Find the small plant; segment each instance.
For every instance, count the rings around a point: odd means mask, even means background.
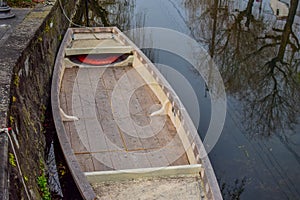
[[[9,153],[9,164],[10,162],[11,166],[16,167],[16,163],[14,155],[11,153]]]
[[[51,200],[51,194],[48,187],[46,175],[45,177],[45,170],[44,165],[42,160],[38,161],[40,162],[40,170],[41,174],[37,179],[38,184],[41,196],[43,200]]]
[[[44,172],[42,172],[42,173],[37,179],[38,184],[42,198],[44,200],[51,200],[51,195],[47,184],[47,180]]]

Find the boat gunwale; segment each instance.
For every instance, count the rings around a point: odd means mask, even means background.
[[[93,33],[97,34],[106,32],[115,34],[125,45],[129,45],[133,47],[133,52],[161,87],[163,91],[167,96],[172,105],[172,111],[175,117],[178,117],[187,136],[191,146],[197,162],[196,164],[202,164],[204,170],[199,174],[204,183],[204,188],[208,199],[222,199],[222,197],[218,183],[216,179],[215,174],[205,149],[196,129],[191,119],[176,93],[165,78],[162,75],[155,66],[134,43],[130,40],[116,27],[109,27],[101,28],[97,27],[95,28],[69,28],[59,50],[55,65],[52,82],[51,95],[52,110],[55,124],[60,144],[75,182],[79,189],[81,194],[84,199],[95,199],[96,195],[84,174],[81,170],[78,162],[70,144],[60,115],[59,108],[60,108],[59,95],[63,73],[63,59],[65,56],[64,52],[67,44],[72,38],[72,34],[77,33]]]

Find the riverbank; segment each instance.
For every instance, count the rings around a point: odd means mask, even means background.
[[[0,123],[1,127],[12,127],[11,135],[17,152],[14,156],[9,146],[9,159],[5,161],[8,165],[8,169],[2,169],[0,177],[8,177],[4,175],[9,173],[9,188],[4,187],[0,188],[0,194],[8,195],[7,190],[9,191],[9,199],[26,199],[26,195],[33,199],[41,199],[45,194],[44,192],[40,182],[45,175],[46,168],[45,161],[45,130],[44,125],[46,109],[49,105],[50,90],[53,67],[57,50],[63,37],[64,33],[69,25],[68,21],[61,11],[58,1],[45,4],[38,4],[29,10],[17,9],[12,10],[17,15],[9,21],[0,21],[1,25],[0,31],[1,35],[0,68]],[[64,5],[65,12],[68,16],[72,16],[76,13],[78,0],[75,3],[66,1]],[[17,155],[22,171],[23,177],[20,177],[15,161]],[[26,194],[21,180],[24,179],[25,184],[28,189],[28,194]],[[7,185],[8,180],[0,180]]]

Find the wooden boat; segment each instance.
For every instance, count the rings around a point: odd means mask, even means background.
[[[115,27],[109,28],[70,28],[66,33],[56,59],[51,92],[52,110],[59,141],[69,168],[81,194],[84,199],[136,199],[140,197],[146,199],[222,199],[219,187],[214,172],[198,134],[187,112],[182,105],[178,97],[169,84],[145,55],[121,32]]]

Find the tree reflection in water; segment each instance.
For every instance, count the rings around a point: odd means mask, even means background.
[[[294,24],[299,0],[291,0],[289,10],[289,14],[285,20],[279,20],[273,15],[261,13],[261,5],[251,0],[247,3],[241,11],[237,9],[234,1],[220,0],[185,0],[185,5],[188,10],[189,25],[193,35],[199,42],[205,43],[211,55],[219,66],[225,83],[227,92],[243,102],[244,120],[246,128],[251,135],[269,136],[274,133],[284,133],[284,129],[292,129],[299,118],[300,103],[299,92],[300,87],[299,68],[300,64],[299,25]]]
[[[89,19],[89,26],[94,27],[99,26],[97,27],[108,26],[118,26],[122,30],[128,30],[131,26],[130,16],[132,15],[134,6],[134,0],[88,0],[88,4],[89,12],[88,11]],[[83,9],[79,9],[74,17],[74,22],[77,24],[86,24],[85,5],[85,0],[79,2],[80,3],[79,7],[85,8]]]
[[[245,189],[245,184],[246,186],[247,179],[245,177],[240,180],[239,179],[235,179],[234,184],[228,186],[226,183],[219,180],[222,184],[219,185],[221,185],[220,187],[222,194],[223,198],[225,199],[238,200],[240,199],[242,194]]]

